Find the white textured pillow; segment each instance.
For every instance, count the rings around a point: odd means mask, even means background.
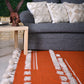
[[[51,3],[47,3],[48,8],[51,15],[51,16],[53,23],[64,22],[68,22],[69,21],[68,14],[66,8],[62,5],[64,4]]]
[[[47,2],[28,2],[27,5],[28,8],[33,15],[35,20],[35,23],[47,22],[51,22],[51,18],[47,7]]]
[[[84,3],[82,4],[78,4],[63,2],[65,3],[63,3],[65,7],[67,10],[69,17],[69,19],[70,23],[80,22],[84,22]]]

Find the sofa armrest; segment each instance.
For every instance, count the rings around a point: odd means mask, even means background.
[[[29,10],[27,10],[20,13],[20,19],[23,24],[28,23],[34,23],[34,18],[32,14],[31,14]]]

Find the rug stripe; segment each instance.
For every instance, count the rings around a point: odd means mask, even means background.
[[[38,70],[38,66],[37,57],[37,51],[35,52],[36,60],[36,70]]]
[[[68,68],[64,62],[62,58],[58,58],[59,63],[65,73],[69,80],[70,84],[78,84],[76,80],[72,75]]]
[[[60,70],[61,70],[61,68],[58,62],[54,52],[53,50],[49,50],[50,56],[55,67],[55,69]]]
[[[25,62],[25,66],[24,73],[25,71],[25,70],[31,73],[31,52],[28,52],[28,56],[27,54]],[[29,75],[24,75],[24,83],[28,83],[29,82],[30,84],[31,80],[31,74],[27,74]]]
[[[33,68],[35,71],[35,55],[33,50],[32,54],[33,52]]]

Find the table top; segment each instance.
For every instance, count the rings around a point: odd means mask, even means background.
[[[15,31],[24,30],[28,30],[28,26],[16,26],[6,25],[2,25],[4,26],[0,26],[0,31]]]

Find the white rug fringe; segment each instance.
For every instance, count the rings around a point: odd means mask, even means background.
[[[11,72],[5,72],[2,77],[3,78],[7,78],[11,77]]]
[[[10,66],[11,65],[16,64],[18,63],[18,59],[13,59],[12,57],[9,61]]]
[[[14,78],[10,77],[12,78],[6,78],[2,79],[1,84],[13,84]]]
[[[2,79],[1,84],[10,84],[10,81],[7,79]]]
[[[2,77],[2,79],[1,84],[13,84],[14,77],[15,71],[17,67],[18,60],[20,56],[21,51],[19,50],[21,49],[15,49],[13,52],[12,57],[9,61],[9,65],[6,70]]]
[[[17,64],[13,64],[15,65],[9,65],[6,70],[7,72],[11,72],[16,70],[17,66]]]

